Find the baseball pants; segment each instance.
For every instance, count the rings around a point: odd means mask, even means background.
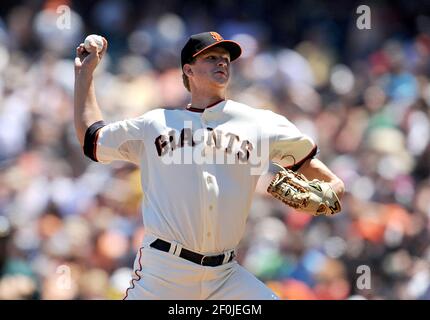
[[[155,299],[178,300],[198,300],[203,299],[226,300],[265,300],[278,298],[268,287],[234,260],[216,267],[202,266],[167,252],[160,251],[149,246],[149,242],[144,240],[144,244],[139,250],[136,256],[131,284],[126,293],[124,300],[146,300]]]

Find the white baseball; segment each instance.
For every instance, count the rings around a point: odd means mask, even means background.
[[[92,40],[96,43],[98,52],[100,52],[103,48],[103,40],[101,36],[95,34],[91,34],[86,37],[84,43],[85,49],[88,51],[90,51],[91,46],[90,45],[91,40]]]

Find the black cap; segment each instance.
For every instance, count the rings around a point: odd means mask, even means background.
[[[241,55],[242,51],[240,46],[237,42],[229,40],[225,40],[219,33],[215,32],[205,32],[197,34],[191,36],[183,48],[181,52],[181,65],[182,67],[203,51],[212,47],[219,46],[225,48],[230,54],[230,61],[237,59]]]

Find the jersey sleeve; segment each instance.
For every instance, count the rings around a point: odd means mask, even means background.
[[[269,127],[270,155],[270,160],[278,162],[283,166],[295,170],[299,169],[300,167],[306,160],[315,156],[318,150],[316,145],[312,138],[302,133],[296,126],[283,116],[271,112],[271,126]]]
[[[139,164],[144,142],[144,137],[145,121],[143,117],[139,117],[141,118],[129,119],[115,122],[102,127],[97,134],[97,140],[95,144],[96,148],[95,152],[96,160],[102,163],[109,163],[115,160],[124,160]]]

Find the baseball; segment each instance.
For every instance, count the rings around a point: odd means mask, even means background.
[[[103,38],[99,35],[93,34],[86,36],[84,43],[85,48],[89,53],[90,49],[90,41],[92,40],[96,43],[98,52],[100,52],[103,48]]]

